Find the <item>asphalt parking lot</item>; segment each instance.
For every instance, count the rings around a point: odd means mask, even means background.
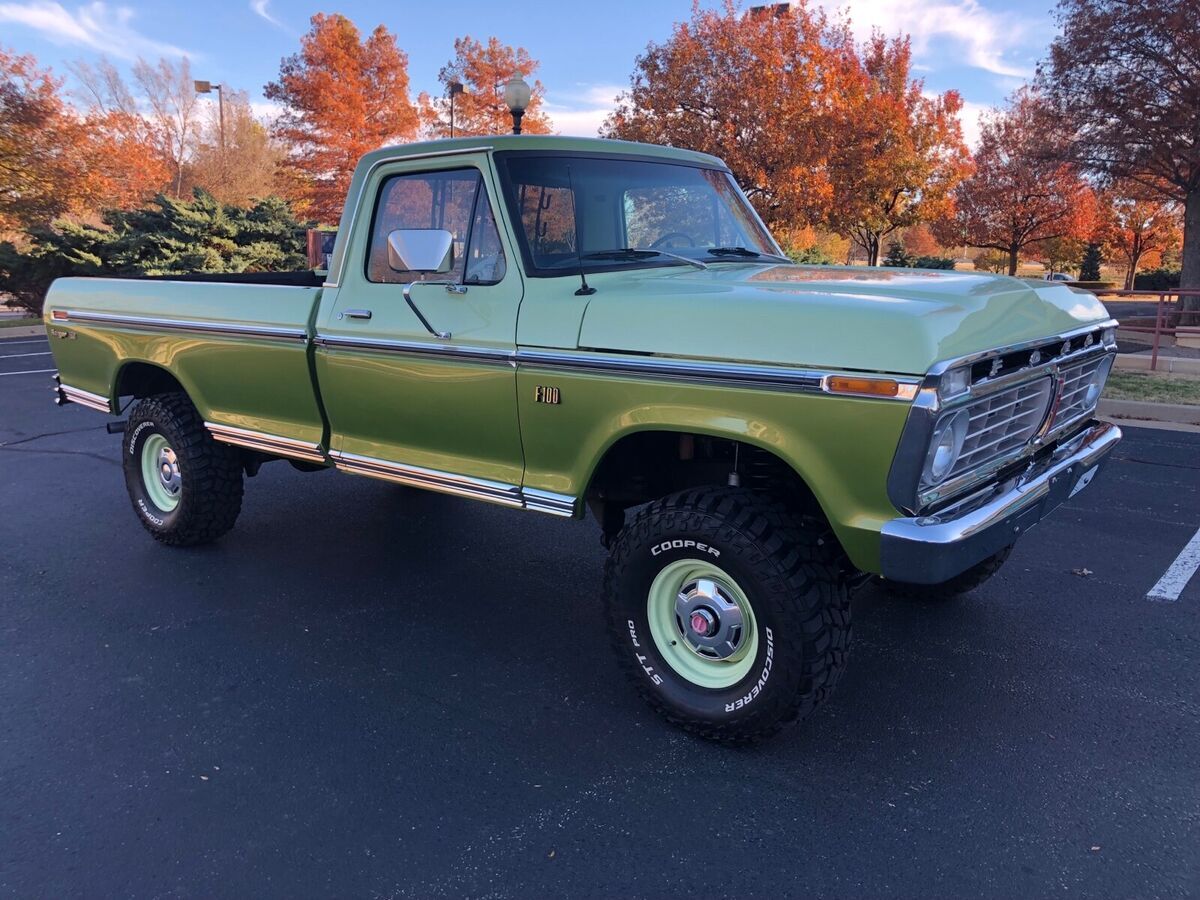
[[[0,339],[0,894],[15,896],[240,896],[521,897],[561,896],[1182,897],[1200,893],[1200,575],[1170,603],[1146,598],[1200,526],[1200,434],[1130,429],[1104,475],[1023,541],[1001,574],[970,598],[940,607],[894,601],[871,587],[856,596],[852,664],[835,698],[804,725],[757,749],[727,750],[697,741],[663,725],[618,677],[597,603],[603,555],[595,528],[326,472],[306,475],[273,463],[250,481],[238,528],[213,547],[174,551],[154,544],[129,510],[117,450],[100,414],[51,402],[43,339]]]

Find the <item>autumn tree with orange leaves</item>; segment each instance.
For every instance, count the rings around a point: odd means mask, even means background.
[[[1100,195],[1100,222],[1098,234],[1108,249],[1107,255],[1122,262],[1126,270],[1124,288],[1132,291],[1137,272],[1143,266],[1149,267],[1159,263],[1164,252],[1178,248],[1182,241],[1182,218],[1180,204],[1171,199],[1166,191],[1151,189],[1139,183],[1122,181]]]
[[[602,131],[607,137],[679,146],[723,157],[762,217],[773,227],[782,230],[824,220],[834,206],[836,193],[829,164],[836,142],[850,116],[847,106],[860,72],[852,38],[844,28],[830,24],[822,13],[798,3],[781,16],[769,11],[744,13],[729,0],[717,10],[694,7],[689,21],[678,23],[666,43],[651,43],[637,59],[629,90],[622,95]]]
[[[893,232],[944,216],[951,207],[949,195],[969,170],[969,154],[963,141],[959,115],[963,104],[957,92],[950,91],[935,97],[925,97],[922,81],[911,79],[911,47],[908,38],[888,40],[876,34],[863,49],[859,83],[855,85],[845,117],[829,151],[830,178],[836,198],[826,222],[837,231],[849,235],[866,251],[869,265],[877,265],[882,241]]]
[[[1059,237],[1088,237],[1095,224],[1095,199],[1091,189],[1073,165],[1045,156],[1050,124],[1046,120],[1044,108],[1034,93],[1019,91],[1007,109],[995,111],[982,124],[980,142],[974,158],[974,171],[953,191],[954,212],[936,224],[935,233],[945,246],[965,244],[1000,251],[1008,257],[1008,274],[1016,275],[1021,253],[1029,246]]]
[[[450,84],[458,83],[464,89],[455,95],[453,107],[454,135],[458,137],[500,134],[512,131],[512,117],[502,97],[503,85],[515,74],[530,82],[532,96],[522,118],[522,132],[528,134],[550,134],[553,126],[543,109],[544,86],[533,77],[539,65],[524,48],[505,45],[492,36],[486,44],[467,36],[455,40],[455,57],[440,70],[438,79],[443,88],[439,98],[423,92],[418,99],[422,128],[432,138],[451,137],[451,121]]]
[[[83,148],[87,135],[82,123],[72,116],[60,95],[61,82],[47,70],[39,68],[32,56],[17,56],[0,48],[0,232],[26,230],[31,227],[45,225],[80,202],[84,193],[87,160]]]
[[[303,213],[323,222],[337,222],[355,166],[361,156],[384,145],[412,140],[418,132],[418,114],[410,99],[406,55],[398,48],[395,36],[380,24],[364,41],[355,25],[343,15],[314,14],[309,32],[302,37],[300,52],[282,60],[278,81],[266,85],[266,97],[283,105],[284,110],[273,126],[273,135],[291,149],[282,167],[293,180]]]

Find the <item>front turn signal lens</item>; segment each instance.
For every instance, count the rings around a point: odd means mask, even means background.
[[[912,399],[916,393],[916,385],[903,384],[893,379],[852,376],[826,376],[823,386],[828,393],[859,396],[901,399]]]

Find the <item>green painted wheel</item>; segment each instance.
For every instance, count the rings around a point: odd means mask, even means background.
[[[144,486],[151,501],[164,513],[169,513],[175,510],[179,504],[182,480],[177,456],[164,436],[159,433],[153,433],[143,443],[141,455],[141,472]]]
[[[722,569],[703,560],[683,559],[667,565],[655,577],[648,592],[647,613],[650,633],[657,649],[668,665],[679,675],[697,686],[712,689],[726,689],[740,682],[753,668],[758,648],[758,630],[752,606],[737,582]]]

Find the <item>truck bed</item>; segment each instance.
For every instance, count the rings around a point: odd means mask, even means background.
[[[245,276],[170,278],[69,278],[56,280],[48,293],[44,314],[66,396],[118,412],[123,398],[136,395],[142,380],[168,373],[189,396],[207,422],[222,426],[266,432],[315,446],[323,439],[323,423],[311,372],[309,352],[313,318],[322,293],[313,273],[254,273],[251,278],[271,281],[248,281]],[[287,284],[279,281],[305,280],[307,284]]]

